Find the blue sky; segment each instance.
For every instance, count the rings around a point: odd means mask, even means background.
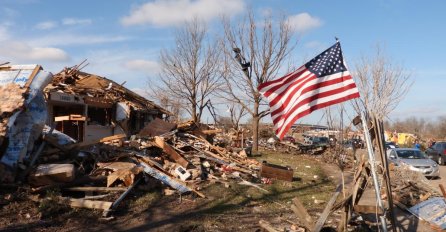
[[[35,63],[41,64],[47,70],[56,73],[66,66],[72,66],[87,58],[90,64],[84,70],[121,82],[127,81],[125,86],[141,93],[145,87],[147,78],[155,78],[158,67],[157,61],[160,49],[174,46],[173,30],[185,20],[198,16],[208,22],[212,33],[219,33],[219,15],[241,16],[250,6],[259,15],[271,10],[274,14],[284,13],[294,20],[296,27],[296,37],[299,41],[293,57],[299,66],[334,43],[334,35],[340,38],[347,63],[352,67],[361,56],[373,54],[374,48],[378,42],[385,47],[386,53],[396,64],[400,64],[412,73],[411,79],[414,83],[410,91],[391,116],[392,120],[409,116],[426,117],[435,117],[446,114],[446,98],[441,95],[446,86],[446,63],[445,52],[446,34],[444,30],[446,2],[440,0],[423,2],[411,0],[339,1],[309,1],[261,0],[174,0],[143,1],[103,0],[92,1],[82,0],[72,1],[28,0],[0,0],[0,63],[8,61],[14,64]],[[298,121],[305,123],[316,123],[320,121],[321,111]],[[220,114],[225,114],[225,110],[221,110]]]

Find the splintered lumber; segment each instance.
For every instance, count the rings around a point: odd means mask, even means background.
[[[276,230],[273,226],[272,228],[271,224],[264,220],[260,220],[259,223],[260,227],[269,232],[279,232],[279,230]]]
[[[71,188],[67,188],[64,190],[80,192],[86,191],[84,192],[104,192],[121,191],[125,191],[128,189],[125,187],[69,187]]]
[[[319,218],[314,228],[313,232],[319,232],[322,228],[331,211],[331,209],[342,190],[342,184],[341,184],[339,185],[338,185],[335,192],[332,197],[327,204],[323,212]]]
[[[300,221],[307,230],[312,231],[314,226],[314,222],[310,215],[308,213],[305,207],[304,206],[296,196],[292,201],[293,201],[293,205],[291,205],[291,208],[296,215],[299,219]]]
[[[92,200],[81,199],[67,198],[61,198],[62,201],[67,201],[68,203],[71,207],[80,208],[87,208],[96,209],[109,210],[113,203],[113,202],[104,201]]]
[[[156,136],[155,139],[155,143],[161,148],[162,148],[165,153],[169,155],[169,157],[180,165],[184,168],[187,168],[189,162],[185,159],[178,153],[176,152],[174,148],[173,148],[165,142],[163,138],[161,137]]]

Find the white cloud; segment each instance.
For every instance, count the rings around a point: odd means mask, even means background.
[[[30,44],[37,46],[57,46],[78,45],[99,44],[115,42],[120,42],[125,41],[130,39],[130,37],[120,36],[91,35],[71,34],[52,34],[50,35],[44,36],[34,39],[30,40]]]
[[[288,22],[294,31],[299,33],[303,33],[307,32],[312,29],[319,27],[322,25],[322,21],[318,18],[314,17],[307,13],[302,13],[288,17]]]
[[[159,70],[159,65],[157,62],[146,60],[138,59],[134,59],[136,60],[131,60],[127,62],[124,64],[126,68],[133,70],[136,70],[141,71],[147,74],[154,74],[158,72]]]
[[[46,22],[41,22],[35,25],[35,28],[41,30],[47,30],[57,27],[57,22],[53,21],[44,21]]]
[[[61,49],[52,47],[32,47],[27,44],[23,42],[15,41],[2,41],[0,44],[0,53],[4,59],[13,60],[18,62],[29,61],[65,61],[70,59],[67,53]]]
[[[25,42],[12,38],[8,30],[7,26],[0,24],[0,59],[15,62],[42,61],[40,60],[51,61],[65,61],[70,59],[67,53],[61,49],[53,47],[45,46],[32,46]]]
[[[225,0],[224,3],[219,0],[154,0],[156,1],[146,3],[132,10],[130,15],[126,16],[121,19],[121,23],[126,26],[137,25],[144,25],[167,26],[178,25],[195,17],[197,17],[202,20],[208,21],[225,14],[227,15],[231,15],[239,13],[243,11],[245,7],[244,1],[238,0]]]
[[[69,18],[65,18],[62,20],[62,24],[65,25],[88,25],[92,23],[92,20],[90,19],[85,19]]]

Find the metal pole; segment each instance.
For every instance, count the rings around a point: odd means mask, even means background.
[[[375,157],[372,146],[372,142],[370,136],[369,131],[364,113],[365,112],[361,112],[361,116],[364,133],[365,141],[366,139],[368,153],[369,161],[371,168],[371,172],[375,189],[376,198],[378,205],[378,207],[382,210],[383,214],[383,215],[379,216],[381,221],[383,232],[387,232],[387,225],[386,221],[385,212],[380,194],[380,188],[378,179],[376,171],[376,164]]]

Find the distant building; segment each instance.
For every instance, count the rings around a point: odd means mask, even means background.
[[[319,130],[326,130],[330,129],[326,126],[310,124],[295,124],[291,126],[291,131],[292,129],[293,133],[304,133],[308,131]]]

